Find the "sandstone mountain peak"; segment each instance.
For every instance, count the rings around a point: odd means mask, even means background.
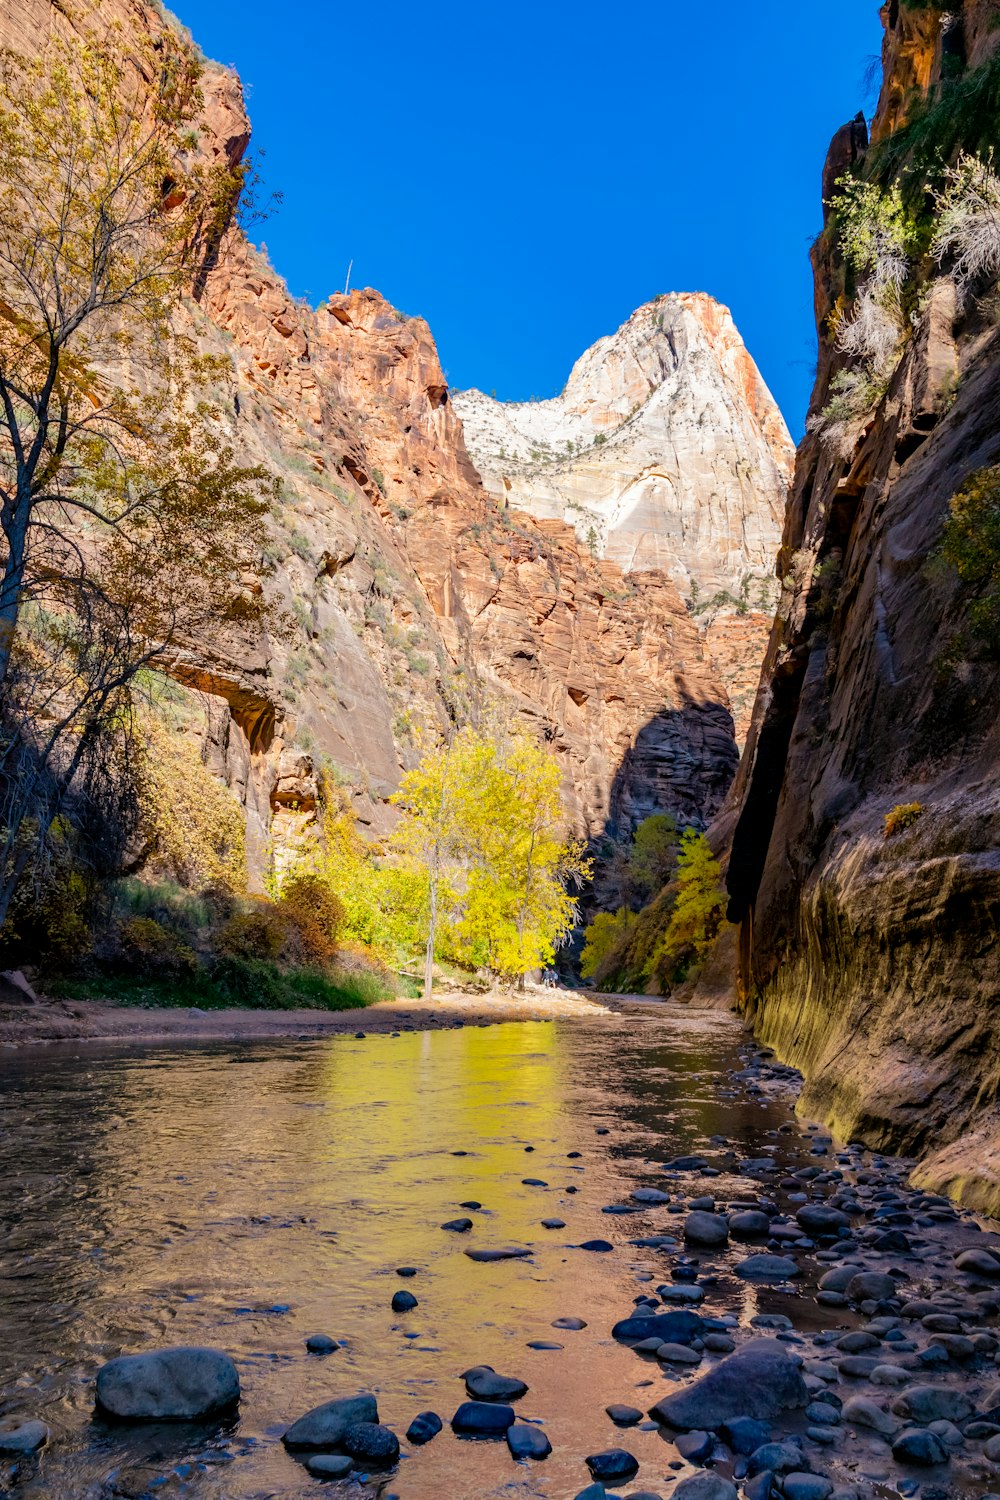
[[[567,520],[596,554],[614,560],[626,572],[665,571],[684,595],[730,594],[736,601],[747,577],[763,582],[772,574],[794,451],[784,420],[743,342],[728,309],[704,293],[672,293],[641,306],[614,334],[601,338],[578,359],[560,396],[545,401],[502,403],[475,390],[454,396],[471,455],[489,491],[520,511]]]

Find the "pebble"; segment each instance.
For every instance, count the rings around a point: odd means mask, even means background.
[[[394,1293],[391,1303],[392,1311],[398,1313],[410,1311],[419,1306],[418,1301],[413,1294],[405,1290],[401,1290]]]
[[[315,1334],[306,1338],[305,1347],[310,1353],[324,1355],[332,1353],[339,1347],[337,1341],[325,1334]]]

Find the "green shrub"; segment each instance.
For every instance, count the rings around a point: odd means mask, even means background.
[[[194,950],[175,933],[162,926],[151,917],[137,916],[129,919],[121,926],[120,943],[123,959],[137,967],[164,977],[193,975],[197,971],[198,963]]]
[[[288,923],[280,912],[270,903],[261,900],[248,908],[234,912],[222,925],[214,936],[213,947],[220,956],[245,960],[275,960],[282,951],[288,941]]]
[[[904,804],[899,804],[893,807],[884,819],[884,836],[887,840],[897,833],[911,827],[924,815],[925,809],[922,803],[916,802]]]
[[[210,977],[223,1002],[251,1009],[291,1009],[295,1004],[276,964],[263,959],[233,955],[218,957],[212,965]]]
[[[1000,465],[980,470],[970,475],[951,501],[941,540],[935,557],[956,573],[963,587],[964,618],[952,654],[968,653],[993,659],[1000,658]]]

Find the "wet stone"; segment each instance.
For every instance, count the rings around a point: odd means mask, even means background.
[[[897,1462],[929,1466],[945,1463],[948,1459],[947,1449],[939,1437],[924,1427],[909,1428],[898,1435],[892,1446],[893,1455]]]
[[[432,1440],[442,1430],[443,1424],[440,1417],[432,1411],[426,1411],[419,1414],[414,1418],[406,1432],[406,1439],[414,1445],[421,1446]]]
[[[543,1460],[551,1454],[552,1449],[550,1441],[544,1432],[531,1424],[514,1424],[507,1429],[506,1437],[511,1456],[515,1459],[531,1459],[536,1461]]]
[[[418,1305],[418,1301],[412,1293],[401,1289],[392,1296],[391,1307],[393,1312],[400,1313],[414,1310]]]
[[[450,1422],[455,1433],[476,1436],[502,1436],[515,1421],[515,1414],[512,1407],[504,1404],[476,1401],[468,1401],[461,1404]]]
[[[240,1398],[240,1383],[236,1368],[229,1356],[218,1350],[193,1346],[181,1346],[142,1354],[122,1356],[105,1364],[98,1373],[96,1388],[97,1402],[100,1408],[111,1415],[128,1420],[190,1420],[206,1417],[234,1406]]]
[[[378,1424],[377,1402],[373,1395],[364,1394],[353,1397],[334,1399],[312,1409],[294,1423],[284,1434],[283,1441],[287,1447],[320,1450],[339,1447],[348,1428],[360,1423]]]
[[[704,1431],[694,1431],[692,1432],[679,1434],[675,1440],[675,1445],[678,1452],[685,1461],[694,1464],[704,1463],[711,1455],[714,1449],[714,1436]]]
[[[50,1432],[46,1424],[38,1420],[29,1420],[16,1425],[5,1423],[0,1429],[0,1455],[7,1457],[24,1457],[37,1452],[49,1442]]]
[[[800,1269],[796,1262],[790,1258],[778,1255],[764,1253],[751,1256],[736,1265],[735,1270],[737,1275],[748,1280],[775,1282],[796,1278],[801,1274]]]
[[[638,1471],[639,1465],[634,1456],[626,1450],[618,1449],[611,1449],[587,1457],[585,1461],[594,1479],[602,1482],[620,1480],[628,1481]]]
[[[621,1404],[612,1404],[605,1408],[606,1414],[616,1425],[625,1427],[635,1425],[643,1419],[643,1412],[632,1406]]]
[[[345,1477],[353,1469],[353,1461],[349,1456],[341,1454],[313,1454],[305,1459],[305,1467],[310,1474],[317,1478],[324,1480],[337,1480]]]
[[[306,1349],[311,1353],[321,1355],[331,1354],[339,1347],[337,1341],[328,1335],[324,1334],[316,1334],[307,1338],[305,1342]]]
[[[393,1464],[399,1458],[399,1443],[394,1433],[384,1425],[368,1422],[359,1422],[347,1427],[340,1446],[354,1459],[381,1466]]]
[[[719,1247],[728,1243],[729,1231],[727,1221],[720,1215],[703,1211],[694,1211],[688,1215],[684,1225],[684,1237],[689,1243],[709,1247]]]
[[[516,1378],[499,1375],[490,1366],[482,1365],[468,1369],[463,1376],[469,1396],[478,1401],[498,1401],[505,1402],[518,1399],[527,1393],[528,1387],[524,1382]]]

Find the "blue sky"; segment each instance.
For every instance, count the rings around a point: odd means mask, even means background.
[[[476,385],[506,400],[557,394],[578,354],[660,291],[703,290],[726,302],[797,438],[803,424],[815,357],[808,247],[820,224],[820,171],[835,128],[873,100],[866,73],[881,44],[877,0],[826,0],[803,6],[787,0],[618,0],[427,3],[381,0],[349,6],[314,0],[175,0],[174,8],[209,55],[237,67],[244,79],[257,147],[264,147],[266,180],[285,195],[280,212],[257,231],[293,291],[315,302],[342,286],[353,258],[352,285],[374,285],[400,309],[429,319],[452,386]]]

